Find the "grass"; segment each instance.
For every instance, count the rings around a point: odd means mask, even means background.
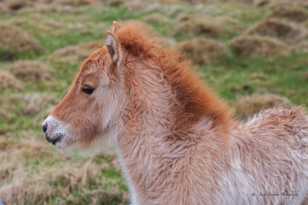
[[[298,53],[285,57],[276,57],[271,59],[261,58],[240,58],[233,55],[230,56],[223,61],[214,65],[209,65],[202,68],[205,74],[205,79],[220,92],[222,96],[232,102],[234,100],[239,96],[256,93],[260,93],[264,92],[273,93],[288,97],[293,102],[296,104],[303,105],[308,107],[308,103],[307,99],[308,95],[307,91],[307,81],[304,77],[304,73],[308,71],[307,64],[307,54],[302,53]],[[260,80],[251,78],[256,74],[260,74],[267,77]]]
[[[79,67],[81,59],[84,53],[79,54],[78,50],[83,45],[95,42],[104,42],[104,35],[114,20],[139,20],[148,22],[160,35],[176,42],[175,47],[184,42],[199,38],[215,38],[215,42],[219,43],[225,47],[227,54],[216,58],[213,54],[210,61],[195,65],[202,78],[226,100],[233,106],[240,97],[270,93],[285,97],[290,100],[293,104],[308,107],[308,64],[307,53],[298,49],[287,54],[282,56],[255,55],[247,56],[238,55],[230,47],[231,42],[253,28],[266,20],[273,12],[271,6],[257,7],[232,1],[228,2],[218,1],[201,5],[192,5],[187,3],[167,4],[155,4],[150,1],[145,3],[147,9],[133,9],[127,7],[125,2],[119,6],[111,6],[102,4],[94,5],[83,5],[64,8],[59,4],[58,9],[48,9],[43,12],[36,7],[30,7],[12,12],[0,12],[0,24],[12,25],[29,34],[42,48],[41,52],[28,52],[14,53],[14,59],[0,59],[0,72],[10,72],[23,85],[20,90],[8,87],[0,89],[0,199],[6,200],[13,204],[44,204],[48,205],[69,204],[126,204],[127,196],[127,188],[117,165],[113,162],[114,158],[100,155],[87,158],[75,155],[70,159],[65,159],[43,140],[40,126],[41,122],[55,103],[63,97]],[[29,80],[23,70],[10,70],[11,67],[22,60],[41,62],[47,66],[52,77],[47,80]],[[211,37],[201,32],[196,35],[193,31],[196,27],[187,26],[185,32],[175,32],[181,23],[181,18],[192,19],[202,26],[211,26],[218,29],[219,37]],[[56,52],[73,47],[75,49],[77,58],[54,59]],[[43,70],[32,70],[32,75],[39,75]],[[289,20],[287,15],[281,15],[284,22]],[[13,193],[17,194],[21,198],[8,196]],[[29,106],[35,106],[34,111],[29,112]],[[9,0],[4,0],[0,3],[5,4]],[[57,1],[52,5],[57,8]],[[1,55],[7,51],[0,51]],[[82,52],[91,52],[89,49]],[[281,17],[275,15],[276,19]]]

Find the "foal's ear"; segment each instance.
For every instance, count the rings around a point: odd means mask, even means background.
[[[121,60],[122,56],[122,52],[120,43],[116,35],[115,34],[119,26],[115,21],[112,26],[112,28],[111,32],[108,32],[107,35],[105,42],[105,44],[112,59],[113,63],[118,64]]]
[[[111,57],[113,63],[118,64],[119,60],[120,62],[121,55],[121,51],[120,44],[117,38],[113,33],[109,32],[108,31],[107,36],[105,42],[105,44]]]
[[[119,43],[117,39],[112,33],[108,32],[107,35],[105,42],[105,44],[112,59],[113,63],[117,63],[119,59]]]

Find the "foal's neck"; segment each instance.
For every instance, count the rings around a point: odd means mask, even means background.
[[[134,67],[133,79],[128,79],[131,84],[128,92],[130,96],[130,100],[127,111],[123,118],[123,131],[118,139],[118,146],[122,160],[122,166],[126,170],[127,176],[131,189],[136,189],[138,193],[142,195],[146,193],[147,197],[155,197],[171,183],[175,174],[175,168],[183,170],[187,167],[185,161],[189,160],[194,149],[199,143],[206,140],[209,146],[219,147],[218,145],[223,141],[221,136],[215,136],[214,121],[209,117],[205,116],[197,121],[193,121],[194,117],[191,113],[187,113],[184,107],[177,98],[178,93],[173,90],[170,84],[159,69],[152,68],[148,68],[143,65],[139,65]],[[205,134],[209,137],[204,140]]]

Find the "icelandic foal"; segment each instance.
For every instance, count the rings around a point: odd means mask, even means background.
[[[106,45],[89,56],[81,66],[80,71],[67,95],[53,110],[42,125],[48,141],[65,150],[73,147],[83,148],[93,144],[99,144],[100,139],[113,138],[121,164],[130,189],[132,204],[137,205],[245,205],[249,204],[262,205],[293,205],[302,204],[308,192],[308,118],[300,108],[284,109],[278,108],[265,111],[243,124],[232,119],[226,106],[207,88],[202,83],[189,68],[189,63],[176,53],[160,46],[157,40],[145,26],[137,23],[129,23],[121,26],[114,24],[111,32],[107,34]]]

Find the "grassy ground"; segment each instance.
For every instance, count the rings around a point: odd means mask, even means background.
[[[239,117],[247,117],[245,113],[252,114],[263,107],[269,107],[280,102],[308,106],[308,5],[285,5],[280,1],[266,1],[260,5],[259,1],[218,1],[199,4],[173,0],[157,2],[145,1],[119,1],[53,0],[49,5],[41,1],[11,1],[1,0],[0,5],[0,198],[9,204],[127,204],[127,189],[118,168],[113,162],[114,157],[102,155],[87,158],[77,155],[69,159],[64,158],[46,143],[41,133],[40,123],[51,108],[63,96],[79,66],[80,62],[93,50],[104,42],[104,34],[113,21],[140,20],[148,23],[174,47],[193,60],[194,67],[207,82],[212,87],[233,106]],[[246,96],[243,103],[240,98]]]

